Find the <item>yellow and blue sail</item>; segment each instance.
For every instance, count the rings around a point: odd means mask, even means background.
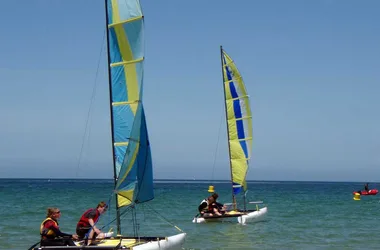
[[[136,203],[141,203],[150,200],[154,198],[153,189],[153,174],[151,153],[144,110],[142,100],[143,94],[144,54],[144,19],[139,0],[106,0],[107,7],[108,45],[108,49],[110,64],[110,87],[111,95],[114,148],[115,166],[117,179],[115,190],[118,195],[118,207],[127,206]]]
[[[246,181],[246,177],[248,170],[248,162],[251,156],[252,140],[252,118],[249,99],[242,77],[230,56],[222,49],[222,60],[223,76],[225,95],[227,124],[228,128],[228,133],[230,160],[231,174],[234,196],[247,188]]]

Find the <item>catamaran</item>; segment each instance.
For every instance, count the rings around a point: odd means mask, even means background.
[[[169,250],[182,249],[187,234],[177,227],[174,227],[182,232],[171,236],[162,236],[143,237],[139,236],[137,227],[134,222],[135,234],[132,238],[121,235],[121,218],[122,210],[130,209],[134,210],[137,204],[148,202],[154,198],[153,185],[153,171],[150,147],[144,110],[142,101],[143,91],[144,36],[144,19],[139,0],[105,0],[107,35],[109,85],[112,141],[113,165],[110,169],[114,174],[114,189],[109,191],[115,193],[116,209],[117,236],[103,239],[95,245],[84,246],[82,241],[73,241],[77,246],[44,246],[36,247],[37,243],[29,249],[88,249],[111,250],[122,249],[145,250]],[[132,213],[133,217],[137,215]]]
[[[231,175],[232,197],[232,203],[225,204],[227,208],[225,213],[219,216],[215,215],[209,216],[202,216],[199,214],[193,218],[193,223],[200,223],[216,221],[235,220],[242,224],[262,220],[267,213],[267,207],[258,208],[264,202],[260,201],[256,201],[246,202],[247,187],[246,178],[251,154],[252,140],[252,120],[249,99],[242,77],[237,68],[234,62],[229,55],[225,52],[221,45],[220,50],[221,56],[222,74],[224,93],[224,102],[228,140],[229,156]],[[237,207],[236,195],[243,193],[244,202],[243,207]],[[248,204],[255,205],[255,209],[247,209]],[[210,186],[211,193],[214,188]]]

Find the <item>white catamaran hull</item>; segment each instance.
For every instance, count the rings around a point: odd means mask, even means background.
[[[184,244],[186,236],[186,233],[183,233],[172,236],[171,236],[164,240],[154,241],[149,242],[139,246],[133,247],[133,250],[178,250],[182,249],[182,245]]]
[[[142,250],[181,250],[186,238],[186,233],[179,234],[167,237],[161,239],[149,237],[150,239],[145,238],[147,237],[135,238],[127,238],[119,239],[115,238],[105,239],[96,245],[86,246],[81,245],[76,242],[77,246],[46,246],[29,248],[33,250],[47,249],[54,250],[63,249],[80,250],[84,249],[113,250],[125,249]]]
[[[265,218],[265,216],[267,213],[267,207],[263,207],[256,211],[250,212],[250,213],[235,217],[226,217],[210,218],[196,217],[193,219],[193,223],[197,223],[214,222],[218,222],[235,221],[237,218],[237,222],[241,224],[245,224],[249,222],[255,222],[260,221]]]

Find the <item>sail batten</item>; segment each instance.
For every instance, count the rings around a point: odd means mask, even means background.
[[[112,103],[112,106],[118,106],[125,105],[138,104],[136,103],[140,102],[140,100],[130,100],[132,101],[117,102]]]
[[[230,162],[232,186],[234,195],[235,195],[246,189],[246,177],[249,165],[248,161],[251,157],[252,137],[252,117],[250,107],[249,98],[242,77],[230,56],[222,49],[222,59],[223,81],[225,93],[226,119],[227,119]]]
[[[244,120],[250,119],[253,117],[251,116],[244,116],[246,117],[236,118],[235,121]],[[252,138],[251,137],[251,139],[252,139]]]
[[[228,84],[234,81],[235,80],[228,80],[230,81],[225,81],[225,84]],[[242,76],[240,76],[236,79],[242,78]]]
[[[137,17],[131,18],[120,22],[116,22],[108,25],[108,28],[114,27],[120,25],[121,25],[132,22],[137,21],[143,19],[143,16],[139,16]]]
[[[151,155],[143,105],[142,101],[143,97],[143,84],[144,62],[145,57],[144,50],[144,20],[139,1],[137,0],[124,1],[116,0],[108,0],[107,3],[108,18],[107,22],[109,42],[108,43],[108,48],[110,59],[109,65],[111,78],[111,87],[112,99],[111,101],[114,139],[113,144],[115,155],[115,167],[117,175],[117,181],[115,185],[115,191],[118,195],[118,207],[132,205],[135,203],[148,201],[153,199],[153,180]]]
[[[145,59],[143,58],[138,58],[138,59],[127,61],[123,61],[110,64],[111,67],[116,67],[125,65],[139,63],[137,62],[141,62]]]

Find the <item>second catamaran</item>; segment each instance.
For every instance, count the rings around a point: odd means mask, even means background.
[[[222,75],[224,91],[224,99],[226,118],[226,122],[228,138],[228,146],[231,175],[232,197],[232,203],[226,204],[228,207],[226,213],[221,216],[209,216],[195,217],[193,220],[194,223],[201,223],[209,221],[219,221],[233,218],[237,218],[237,221],[242,224],[248,222],[260,220],[267,214],[267,207],[259,208],[258,204],[263,202],[248,202],[248,204],[255,204],[256,208],[251,210],[247,209],[246,195],[247,189],[246,179],[249,163],[251,157],[252,139],[252,118],[249,99],[243,80],[235,64],[229,55],[225,51],[220,47],[222,70]],[[237,206],[236,196],[242,192],[244,196],[244,203],[242,208]]]

